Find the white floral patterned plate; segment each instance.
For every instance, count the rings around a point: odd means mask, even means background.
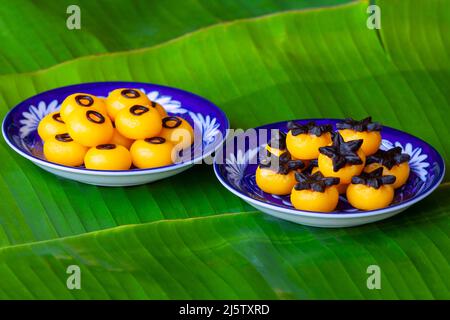
[[[90,184],[105,186],[125,186],[142,184],[154,181],[174,175],[189,168],[194,164],[211,155],[215,150],[221,146],[229,128],[229,122],[225,114],[219,108],[209,101],[199,96],[179,89],[153,84],[134,82],[96,82],[62,87],[38,94],[22,102],[12,109],[3,120],[2,131],[5,140],[12,149],[45,170],[62,177]],[[119,171],[107,171],[89,170],[83,167],[69,167],[49,162],[45,159],[42,149],[42,141],[37,133],[37,127],[41,119],[46,115],[59,109],[61,103],[68,95],[78,92],[83,92],[105,97],[108,93],[117,88],[138,88],[145,92],[151,100],[157,102],[163,106],[169,114],[181,117],[188,121],[194,128],[195,133],[194,144],[188,157],[181,162],[168,166],[151,169],[135,169]]]
[[[265,145],[252,146],[248,143],[243,143],[243,134],[230,138],[216,154],[214,161],[214,167],[215,173],[221,183],[230,191],[247,202],[254,207],[273,216],[300,224],[322,227],[346,227],[359,225],[385,219],[403,211],[418,201],[429,195],[440,183],[444,177],[445,167],[443,159],[434,148],[422,140],[407,133],[384,126],[381,132],[383,138],[381,148],[385,150],[395,147],[401,147],[404,153],[409,154],[411,158],[409,164],[412,172],[406,184],[396,192],[393,203],[388,207],[383,209],[370,211],[363,211],[353,208],[343,195],[335,212],[324,213],[296,210],[292,205],[288,196],[281,197],[265,193],[256,185],[255,176],[260,150],[264,150]],[[255,128],[256,133],[260,136],[261,129],[267,129],[268,137],[265,141],[270,140],[270,130],[274,129],[287,132],[287,121]],[[334,128],[339,119],[308,119],[295,121],[304,124],[310,121],[315,121],[320,124],[331,124]]]

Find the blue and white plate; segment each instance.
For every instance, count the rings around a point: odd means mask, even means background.
[[[2,127],[3,136],[9,146],[19,154],[45,170],[62,177],[90,184],[108,186],[125,186],[142,184],[154,181],[174,175],[189,168],[214,152],[223,142],[229,128],[229,122],[225,114],[219,108],[209,101],[199,96],[179,89],[153,84],[134,82],[96,82],[62,87],[38,94],[20,103],[9,112],[4,119]],[[99,96],[105,97],[113,90],[118,88],[138,88],[145,92],[150,99],[162,105],[169,115],[182,117],[190,123],[195,129],[195,142],[191,149],[191,155],[181,162],[168,166],[150,169],[137,169],[118,171],[106,171],[90,170],[83,167],[69,167],[52,163],[46,160],[43,154],[43,144],[37,132],[39,121],[46,115],[59,109],[62,102],[68,95],[78,92],[88,93]]]
[[[444,177],[445,165],[441,156],[434,148],[422,140],[402,131],[384,126],[381,132],[383,140],[380,148],[385,150],[394,147],[401,147],[403,151],[411,156],[410,162],[411,174],[406,184],[396,192],[393,203],[388,207],[380,210],[364,211],[353,208],[347,201],[345,196],[341,196],[339,204],[335,212],[329,213],[312,212],[298,210],[293,207],[288,196],[277,196],[265,193],[256,185],[255,176],[260,150],[266,146],[260,143],[243,143],[243,134],[230,138],[216,154],[214,161],[214,167],[215,173],[219,180],[227,189],[259,210],[279,218],[301,224],[322,227],[349,227],[368,223],[388,218],[404,210],[429,195],[440,183]],[[262,126],[255,129],[259,141],[263,140],[259,129],[268,129],[268,139],[270,139],[270,129],[277,129],[287,133],[287,121]],[[310,121],[315,121],[320,124],[332,124],[334,128],[336,123],[341,120],[333,119],[310,119],[306,120],[296,120],[300,123],[306,123]]]

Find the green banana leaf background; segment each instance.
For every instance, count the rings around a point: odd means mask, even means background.
[[[0,117],[28,96],[56,87],[83,82],[121,80],[150,82],[178,87],[201,95],[214,102],[226,112],[233,128],[248,128],[281,120],[318,117],[363,117],[370,115],[384,124],[412,133],[432,144],[449,164],[450,146],[450,0],[373,0],[381,9],[381,30],[367,28],[369,1],[323,0],[238,0],[130,1],[20,0],[0,3]],[[301,226],[269,217],[257,211],[224,189],[216,179],[211,166],[199,165],[181,174],[152,184],[123,188],[96,187],[62,179],[43,171],[15,153],[0,138],[0,298],[7,299],[413,299],[450,299],[450,191],[449,174],[433,194],[401,214],[386,221],[349,229],[323,229]],[[81,290],[68,290],[66,267],[79,264],[82,273]],[[81,30],[68,30],[66,7],[77,3],[81,10]],[[382,273],[380,290],[369,290],[366,283],[368,265],[378,265]]]

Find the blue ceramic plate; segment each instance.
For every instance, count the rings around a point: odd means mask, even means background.
[[[255,177],[256,168],[255,157],[259,156],[259,150],[266,145],[251,146],[247,143],[237,143],[242,140],[242,134],[229,139],[217,153],[214,160],[214,170],[219,180],[227,189],[259,210],[280,218],[302,224],[323,227],[343,227],[359,225],[387,218],[402,211],[431,193],[440,183],[444,177],[445,167],[443,159],[436,150],[424,141],[409,134],[389,127],[383,127],[381,132],[383,140],[380,149],[389,149],[393,147],[401,147],[403,151],[411,156],[410,162],[411,174],[406,184],[396,192],[394,202],[388,207],[383,209],[370,211],[362,211],[354,208],[348,204],[345,196],[341,196],[339,204],[335,212],[329,213],[322,213],[296,210],[291,204],[288,196],[275,196],[264,192],[256,186]],[[254,128],[260,141],[260,129],[269,129],[268,137],[270,140],[270,129],[277,129],[287,133],[287,121]],[[336,123],[341,120],[335,119],[310,119],[306,120],[295,120],[302,124],[311,121],[315,121],[320,124],[332,124],[334,128]]]
[[[185,170],[213,153],[223,142],[229,127],[229,122],[225,114],[219,108],[209,101],[199,96],[182,90],[164,86],[137,82],[96,82],[62,87],[38,94],[20,103],[7,114],[3,122],[2,131],[4,138],[10,147],[22,156],[28,159],[45,170],[60,176],[86,183],[98,185],[115,186],[135,185],[150,182],[171,176]],[[169,114],[181,117],[188,121],[195,129],[195,142],[191,149],[191,155],[181,162],[173,165],[151,169],[137,169],[118,171],[105,171],[91,170],[81,167],[69,167],[48,162],[45,158],[42,151],[43,143],[37,133],[37,127],[41,119],[46,115],[59,109],[61,103],[68,95],[78,92],[88,93],[99,96],[105,97],[113,90],[119,88],[138,88],[145,92],[150,99],[162,105]]]

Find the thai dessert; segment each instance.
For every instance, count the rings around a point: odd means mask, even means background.
[[[276,155],[272,155],[262,160],[256,171],[256,184],[265,192],[277,195],[286,195],[291,193],[292,189],[296,183],[295,177],[295,173],[306,166],[301,160],[292,160],[289,153],[286,152],[278,157]]]
[[[376,122],[372,122],[372,117],[368,117],[359,121],[350,118],[346,118],[343,122],[336,124],[336,127],[341,135],[345,141],[357,140],[362,139],[363,143],[361,147],[362,150],[365,154],[367,156],[374,154],[379,148],[381,143],[381,125]]]
[[[310,122],[304,125],[293,122],[289,122],[287,126],[289,130],[286,137],[286,146],[291,155],[297,159],[306,160],[310,160],[318,158],[319,154],[319,148],[329,145],[332,141],[331,140],[332,125],[319,125],[314,122]]]
[[[374,155],[367,157],[367,165],[363,171],[370,172],[381,167],[383,168],[383,175],[392,175],[396,177],[393,187],[395,189],[402,187],[405,184],[409,177],[410,171],[409,163],[410,157],[408,154],[402,153],[402,149],[400,147],[396,147],[386,151],[382,150],[378,150]]]
[[[126,170],[130,169],[132,162],[131,155],[129,150],[123,146],[114,144],[102,144],[95,147],[90,148],[87,152],[84,158],[85,167],[89,169],[100,170]]]
[[[59,164],[76,167],[84,165],[87,169],[100,170],[126,170],[136,168],[154,168],[172,164],[178,159],[176,155],[185,148],[189,148],[194,143],[194,130],[189,122],[181,117],[169,116],[164,108],[159,104],[149,99],[141,90],[130,88],[121,88],[111,91],[107,99],[86,93],[75,93],[70,95],[62,102],[60,110],[47,115],[41,120],[38,126],[38,133],[44,143],[44,155],[47,160]]]
[[[352,183],[348,186],[346,194],[350,204],[356,208],[363,210],[373,210],[385,208],[393,201],[394,195],[394,189],[392,185],[396,179],[394,175],[383,175],[383,169],[381,167],[368,173],[367,172],[363,172],[359,175],[352,178]]]
[[[328,177],[324,177],[320,171],[313,174],[301,173],[296,172],[295,175],[297,183],[295,185],[291,193],[290,198],[293,205],[296,209],[302,210],[322,212],[330,212],[335,210],[339,200],[339,193],[336,186],[339,184],[339,178]]]

